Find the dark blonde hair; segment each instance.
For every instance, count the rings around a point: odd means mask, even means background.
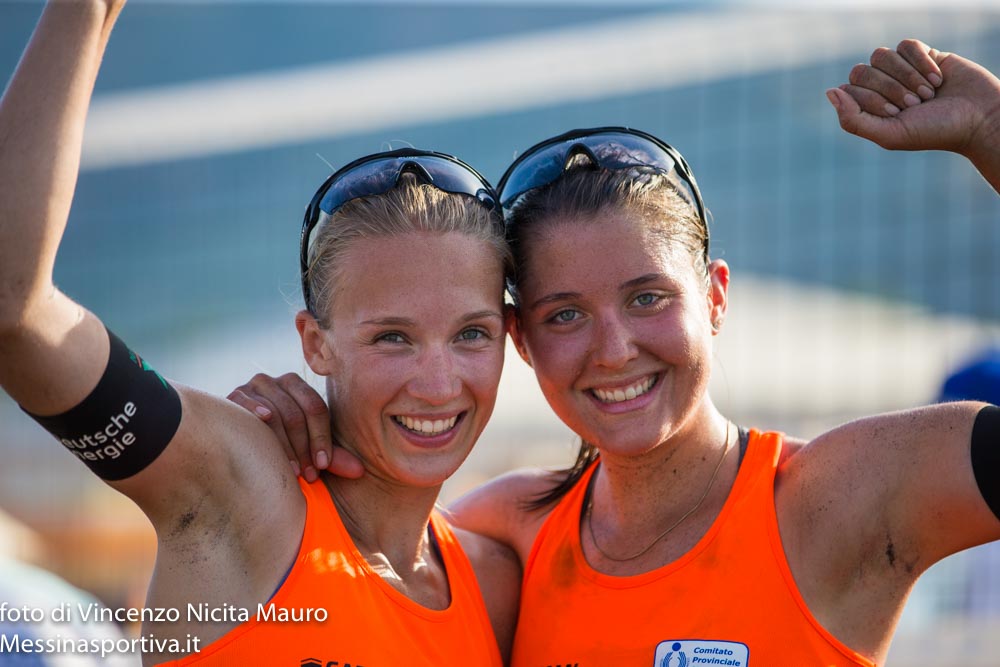
[[[316,228],[308,259],[307,278],[312,296],[311,310],[321,325],[325,325],[330,306],[337,290],[341,260],[357,240],[393,236],[418,231],[443,234],[455,232],[483,241],[492,247],[505,277],[510,274],[512,263],[511,254],[503,235],[503,229],[497,214],[469,195],[448,193],[427,184],[420,184],[412,174],[403,174],[398,185],[387,193],[354,199],[343,205]]]
[[[669,242],[679,244],[691,254],[695,269],[708,286],[708,227],[674,176],[640,168],[609,170],[596,167],[587,156],[580,154],[572,159],[563,175],[554,182],[523,194],[507,214],[507,237],[514,260],[514,272],[509,274],[508,291],[517,306],[519,302],[518,287],[530,274],[530,250],[535,240],[553,221],[592,220],[596,214],[608,211],[620,211],[631,214],[652,233]],[[599,450],[593,445],[582,440],[574,465],[558,474],[554,487],[523,503],[527,509],[542,509],[558,501],[576,484],[590,466],[598,459]]]

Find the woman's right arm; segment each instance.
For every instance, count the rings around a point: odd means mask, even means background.
[[[85,2],[59,2],[47,7],[0,104],[0,241],[0,383],[27,411],[41,415],[63,412],[80,402],[96,384],[107,360],[108,341],[100,321],[55,288],[52,281],[53,263],[68,217],[78,170],[86,112],[104,48],[121,3]]]
[[[53,2],[46,6],[33,36],[0,103],[0,295],[0,384],[29,414],[66,420],[67,410],[93,405],[95,387],[107,385],[110,340],[101,320],[54,287],[53,264],[68,218],[79,169],[85,118],[105,46],[124,0],[82,1]],[[90,415],[97,428],[80,427],[80,438],[63,437],[64,443],[114,487],[138,503],[161,533],[194,506],[235,504],[236,500],[227,494],[261,492],[264,485],[287,489],[288,485],[276,475],[255,475],[251,481],[232,479],[247,471],[253,461],[272,456],[267,429],[225,401],[181,387],[172,387],[126,350],[123,365],[131,374],[112,376],[106,413]],[[149,401],[145,405],[132,399],[136,378],[151,380]],[[152,434],[143,439],[132,428],[153,414]],[[238,440],[257,444],[239,451],[225,444]],[[146,456],[146,463],[134,463],[136,456]],[[117,453],[107,449],[117,440]]]

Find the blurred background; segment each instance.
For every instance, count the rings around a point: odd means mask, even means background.
[[[713,398],[738,423],[810,437],[853,417],[951,398],[974,397],[1000,402],[996,349],[1000,342],[1000,199],[964,160],[948,154],[891,154],[842,132],[824,93],[874,50],[912,36],[1000,71],[1000,2],[971,3],[568,2],[181,2],[130,0],[112,37],[88,122],[83,168],[56,270],[59,287],[91,309],[164,375],[224,395],[256,372],[304,371],[292,318],[298,308],[297,245],[303,207],[331,169],[365,153],[412,144],[458,154],[495,182],[518,151],[573,126],[626,125],[648,130],[680,148],[694,169],[714,218],[712,249],[733,268],[730,314],[717,344]],[[155,552],[153,531],[139,511],[95,480],[59,445],[0,393],[0,556],[44,567],[113,606],[141,606]],[[963,553],[933,568],[916,588],[890,653],[889,665],[1000,665],[1000,546]],[[549,412],[529,370],[510,349],[495,416],[469,461],[444,490],[447,499],[513,466],[567,464],[575,457],[575,438]],[[9,78],[41,10],[41,3],[0,1],[0,77]]]

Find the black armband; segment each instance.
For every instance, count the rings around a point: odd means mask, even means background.
[[[985,501],[996,516],[1000,519],[1000,407],[988,406],[981,409],[976,416],[971,437],[971,460],[976,482]]]
[[[139,356],[128,349],[118,337],[108,330],[110,349],[107,366],[96,387],[81,403],[64,413],[52,416],[40,416],[27,413],[103,479],[113,481],[127,478],[143,470],[159,456],[175,434],[181,420],[181,403],[177,391]]]

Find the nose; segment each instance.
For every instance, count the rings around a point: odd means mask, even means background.
[[[462,390],[462,384],[453,355],[449,350],[436,346],[422,351],[414,375],[408,384],[409,393],[413,396],[430,405],[445,405],[459,396]]]
[[[630,361],[636,358],[638,354],[632,330],[624,320],[617,314],[595,317],[594,337],[591,357],[594,363],[599,366],[618,369],[623,367]]]

